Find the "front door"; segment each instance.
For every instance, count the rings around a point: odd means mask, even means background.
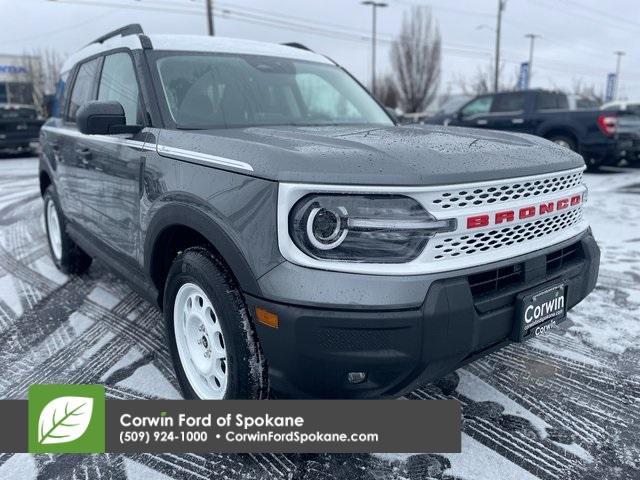
[[[99,189],[95,201],[90,204],[91,230],[113,250],[119,253],[133,258],[138,247],[139,231],[139,204],[141,196],[141,179],[145,158],[144,142],[145,130],[135,135],[131,134],[95,136],[100,140],[92,152],[90,167]],[[105,56],[98,87],[97,99],[104,101],[117,101],[124,107],[127,125],[141,125],[144,118],[138,83],[131,54],[125,52],[118,52]]]

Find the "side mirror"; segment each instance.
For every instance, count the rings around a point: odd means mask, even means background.
[[[84,134],[94,135],[92,134],[104,135],[126,133],[138,133],[143,127],[139,125],[127,126],[124,109],[120,103],[116,101],[90,101],[78,109],[76,116],[76,121],[79,131]]]
[[[392,117],[395,121],[399,121],[398,116],[394,108],[386,106],[384,107],[388,115]]]

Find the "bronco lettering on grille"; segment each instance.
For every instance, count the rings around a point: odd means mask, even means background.
[[[466,225],[468,229],[484,227],[512,222],[518,219],[525,219],[544,215],[580,204],[582,201],[582,194],[560,199],[556,201],[527,206],[514,210],[504,210],[491,215],[487,214],[483,214],[467,217]]]

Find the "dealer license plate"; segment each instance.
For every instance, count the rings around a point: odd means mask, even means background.
[[[546,332],[556,324],[565,319],[566,315],[566,284],[555,284],[539,289],[534,292],[526,292],[519,295],[517,300],[516,317],[513,334],[514,340],[521,341],[526,339],[532,336],[536,336]]]

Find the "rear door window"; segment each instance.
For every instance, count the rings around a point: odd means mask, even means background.
[[[98,92],[98,100],[105,101],[117,101],[122,105],[125,112],[126,120],[126,125],[134,125],[142,123],[140,103],[139,89],[133,63],[131,58],[128,53],[120,52],[105,57],[100,80]]]
[[[536,99],[536,110],[546,110],[567,109],[569,108],[568,101],[566,95],[558,93],[548,92],[539,92]]]
[[[95,99],[96,83],[96,79],[100,58],[82,64],[79,69],[72,89],[67,113],[66,120],[75,124],[77,111],[81,106],[90,101]]]
[[[491,112],[496,113],[512,112],[523,111],[525,106],[525,101],[526,97],[524,93],[513,92],[515,93],[508,93],[496,95],[491,108]]]

